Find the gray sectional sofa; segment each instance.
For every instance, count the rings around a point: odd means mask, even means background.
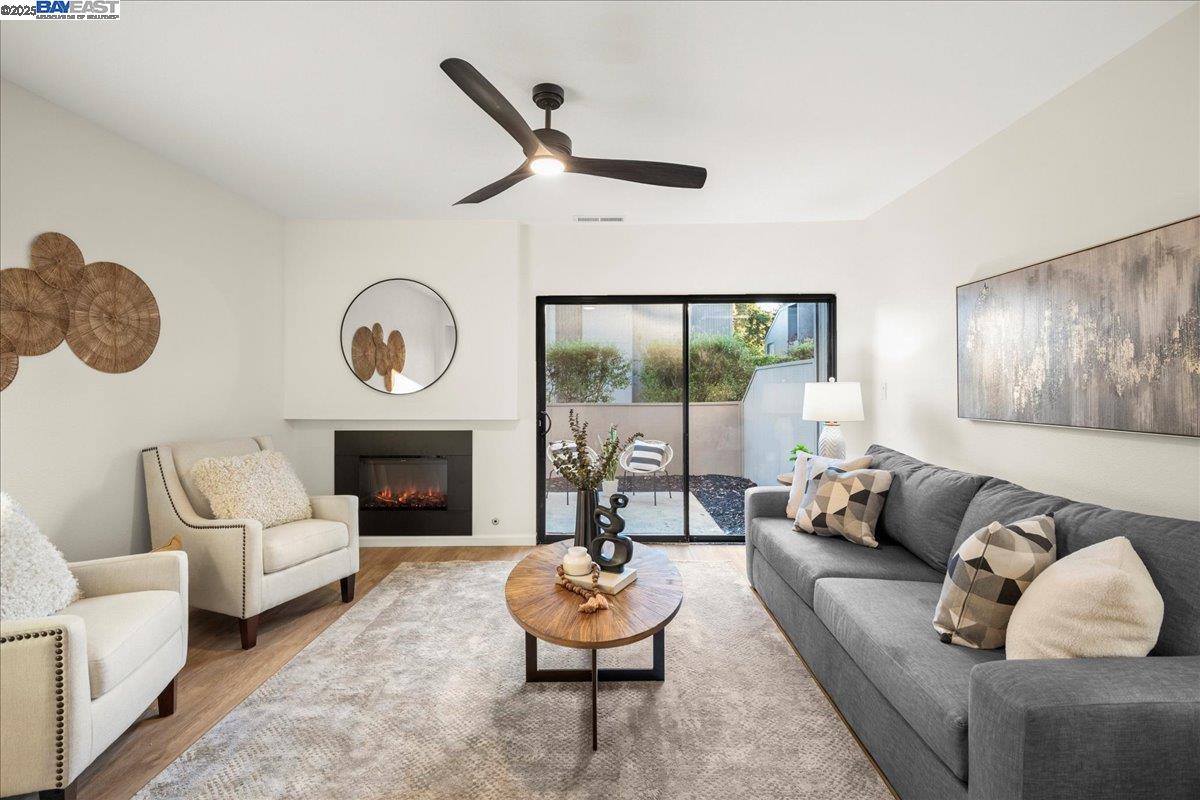
[[[868,450],[874,466],[895,474],[880,524],[880,547],[872,550],[843,540],[795,533],[785,514],[788,487],[756,487],[746,494],[746,560],[752,585],[901,797],[907,800],[962,798],[973,800],[1063,800],[1071,798],[1200,798],[1200,523],[1124,512],[1038,493],[997,478],[954,471],[875,445]],[[1044,512],[1054,512],[1059,557],[1113,536],[1127,536],[1144,562],[1165,602],[1165,615],[1158,643],[1150,657],[1019,661],[1006,661],[1004,650],[982,651],[941,643],[931,624],[948,558],[964,537],[994,520],[1009,522]]]

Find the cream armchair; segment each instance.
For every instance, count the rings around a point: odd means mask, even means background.
[[[190,479],[191,466],[204,457],[229,457],[272,449],[268,436],[159,445],[142,451],[152,543],[158,548],[177,536],[189,558],[191,605],[238,618],[243,649],[256,645],[259,613],[339,579],[343,602],[352,602],[359,563],[357,496],[320,496],[310,498],[314,517],[266,529],[254,519],[214,519],[210,504]]]
[[[0,622],[0,796],[39,792],[42,798],[72,798],[76,777],[124,732],[156,698],[160,717],[174,713],[176,676],[185,664],[187,650],[188,570],[185,553],[161,552],[74,563],[69,565],[83,592],[82,598],[51,617]]]

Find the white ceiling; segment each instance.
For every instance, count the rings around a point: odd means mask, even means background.
[[[8,22],[0,26],[0,69],[5,77],[288,217],[490,219],[567,223],[575,214],[625,214],[631,222],[724,222],[857,219],[865,217],[1041,104],[1189,6],[1191,2],[861,3],[149,3],[125,1],[119,23]],[[562,83],[568,97],[554,124],[571,135],[577,155],[675,161],[708,167],[708,184],[700,191],[658,188],[575,175],[531,179],[482,205],[451,207],[455,200],[507,173],[522,161],[519,147],[443,75],[437,64],[450,55],[470,60],[537,128],[540,113],[529,98],[533,83]]]

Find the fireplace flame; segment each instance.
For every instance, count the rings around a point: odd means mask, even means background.
[[[394,490],[390,487],[385,487],[369,497],[367,505],[376,507],[422,509],[445,509],[447,505],[447,497],[445,493],[435,489],[418,489],[412,488],[401,490]]]

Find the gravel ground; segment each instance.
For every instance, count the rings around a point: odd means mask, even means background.
[[[690,484],[691,491],[726,534],[737,536],[744,535],[744,492],[757,484],[747,479],[735,476],[709,474],[692,476]],[[619,477],[619,487],[622,492],[632,491],[682,491],[682,475],[656,476]],[[552,492],[572,491],[572,487],[562,477],[556,477],[548,481],[548,489]]]

